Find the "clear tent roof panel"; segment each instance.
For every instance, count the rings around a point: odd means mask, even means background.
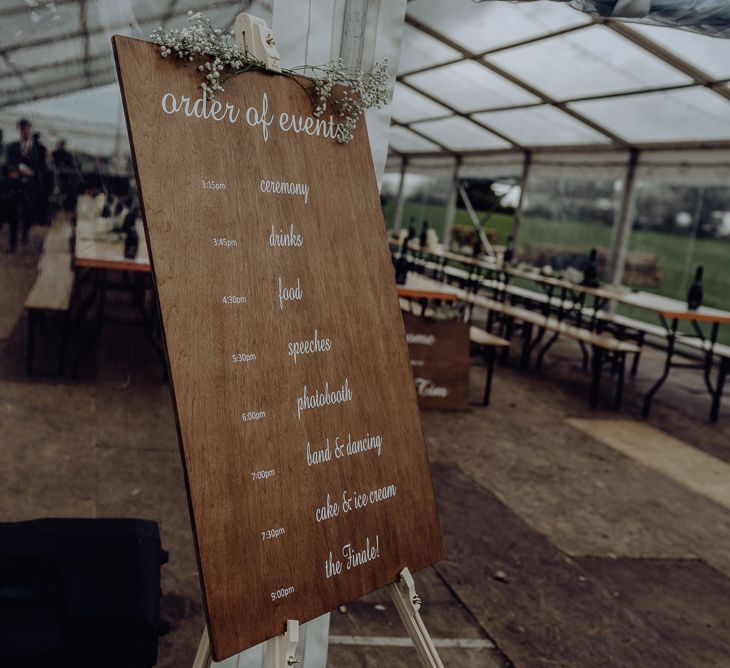
[[[460,58],[459,52],[407,24],[404,27],[404,32],[398,71],[398,75],[427,67],[438,65],[456,60]]]
[[[638,24],[631,27],[636,31],[701,70],[712,78],[721,79],[730,78],[730,39],[725,38],[711,37],[687,31],[664,27],[642,25]]]
[[[455,116],[444,119],[414,123],[412,127],[446,148],[452,151],[483,150],[488,149],[510,147],[509,143],[488,131],[471,122],[467,119],[459,116]]]
[[[80,59],[84,56],[84,40],[81,36],[70,39],[66,39],[58,43],[50,43],[34,47],[14,50],[8,56],[14,65],[21,71],[28,68],[34,68],[47,65],[52,66],[61,60]]]
[[[89,53],[92,58],[104,57],[112,60],[113,56],[111,49],[110,40],[109,35],[104,32],[100,32],[89,36]]]
[[[466,60],[443,66],[420,73],[404,77],[404,81],[423,91],[427,91],[434,97],[462,112],[490,109],[519,104],[538,103],[539,99],[523,89],[475,62],[470,60]]]
[[[143,0],[132,0],[132,2],[94,2],[89,4],[88,25],[89,32],[104,31],[127,32],[134,35],[147,37],[150,31],[149,26],[153,30],[162,24],[177,28],[183,27],[187,21],[187,10],[202,11],[213,20],[214,24],[223,26],[242,10],[242,0],[219,0],[207,3],[193,0]]]
[[[389,144],[395,150],[402,153],[435,151],[440,150],[438,146],[405,127],[393,125],[390,129]]]
[[[693,82],[689,77],[604,26],[592,26],[582,30],[503,51],[486,57],[490,61],[550,96],[562,100],[587,96],[634,91],[662,86],[687,84]]]
[[[729,140],[723,115],[730,96],[730,41],[669,28],[658,28],[610,19],[592,18],[556,2],[540,1],[519,3],[427,0],[411,0],[407,5],[404,56],[408,64],[400,69],[399,80],[424,93],[423,119],[435,98],[453,112],[435,124],[420,122],[414,96],[405,120],[393,115],[394,121],[426,133],[443,146],[441,153],[503,152],[505,144],[523,149],[596,148],[604,155],[606,146],[617,152],[664,142],[668,148],[727,144]],[[420,40],[462,53],[460,59],[444,63],[415,65],[406,42]],[[441,135],[447,118],[469,137],[492,129],[491,148],[469,139]]]
[[[0,17],[0,43],[4,49],[12,49],[24,46],[29,42],[38,43],[48,40],[55,39],[78,32],[81,24],[80,15],[80,3],[73,2],[61,3],[57,5],[53,3],[13,2],[2,7],[3,13]]]
[[[161,17],[167,15],[170,3],[163,0],[150,0],[143,3],[137,2],[132,3],[126,2],[120,2],[90,3],[87,21],[88,28],[90,32],[121,29],[122,26],[129,26],[133,28],[137,25],[153,20],[159,25]],[[176,5],[175,14],[180,12]]]
[[[604,144],[610,142],[609,138],[577,120],[568,114],[550,105],[542,105],[520,109],[490,112],[475,114],[475,118],[521,145],[536,146],[578,145],[583,144]]]
[[[162,23],[181,28],[186,24],[188,9],[197,9],[200,5],[192,0],[128,0],[124,2],[93,0],[59,0],[55,3],[32,0],[7,0],[0,4],[0,109],[22,102],[55,96],[60,93],[86,89],[115,81],[110,38],[115,32],[146,39],[154,29]],[[207,7],[206,13],[217,26],[231,27],[236,14],[241,10],[241,0],[213,0]]]
[[[122,112],[120,95],[118,87],[115,83],[91,89],[69,93],[57,98],[52,98],[19,105],[11,110],[15,113],[21,114],[30,108],[50,125],[56,125],[62,127],[66,124],[75,128],[79,125],[93,127],[99,126],[120,127],[125,125],[116,123]],[[0,115],[8,113],[0,110]]]
[[[722,83],[730,77],[730,41],[668,28],[658,28],[599,18],[593,19],[558,2],[543,0],[521,3],[493,2],[475,3],[470,0],[411,0],[408,4],[401,61],[398,70],[402,79],[427,95],[396,95],[396,123],[414,124],[415,129],[436,132],[432,138],[455,152],[502,150],[510,144],[460,115],[477,113],[479,121],[525,148],[562,145],[605,147],[615,136],[615,151],[644,143],[698,142],[702,144],[730,141],[725,120],[730,89]],[[90,0],[56,0],[3,0],[0,7],[0,106],[111,82],[114,78],[108,33],[120,32],[144,38],[162,22],[177,28],[185,24],[187,10],[202,8],[196,0]],[[244,3],[239,0],[213,0],[204,8],[218,26],[229,25]],[[439,107],[429,96],[458,112],[434,127],[425,123]],[[401,128],[394,136],[408,136],[422,151],[448,152]],[[576,119],[543,102],[569,100],[571,109],[578,115]],[[462,128],[462,137],[450,137],[448,127]],[[682,87],[686,90],[656,92],[657,88]],[[600,98],[594,102],[573,100],[584,96]],[[460,50],[477,56],[464,59]],[[534,97],[532,88],[545,93]],[[487,52],[483,66],[477,62]]]
[[[392,117],[399,122],[409,122],[437,117],[447,115],[450,113],[448,109],[417,92],[402,83],[397,82],[395,85],[392,106]]]
[[[473,54],[497,48],[564,29],[590,23],[589,17],[562,4],[542,1],[534,3],[516,4],[501,2],[485,2],[477,5],[470,0],[451,0],[447,2],[435,2],[431,0],[411,0],[408,4],[408,15],[443,34]]]
[[[31,87],[40,86],[53,86],[58,83],[65,83],[75,78],[83,78],[86,69],[83,60],[77,60],[77,61],[59,68],[46,68],[32,71],[25,73],[23,78],[26,85]],[[97,65],[91,62],[88,67],[92,70]]]
[[[684,89],[573,103],[569,106],[634,143],[701,141],[721,141],[730,140],[730,101],[705,88]]]

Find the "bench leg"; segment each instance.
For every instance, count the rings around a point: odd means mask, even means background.
[[[711,422],[717,422],[719,417],[720,405],[726,377],[730,368],[730,359],[726,358],[722,358],[719,366],[716,386],[712,398],[712,403],[710,415]]]
[[[543,365],[544,357],[548,351],[557,340],[560,334],[559,332],[555,332],[554,334],[548,341],[541,349],[539,353],[536,362],[536,369],[541,370]]]
[[[529,368],[532,349],[532,325],[526,322],[523,326],[523,345],[519,363],[521,368]]]
[[[36,311],[31,308],[28,312],[26,351],[26,373],[30,376],[33,372],[34,341],[36,324]]]
[[[642,415],[644,418],[648,417],[650,412],[651,402],[654,396],[663,384],[668,376],[672,365],[672,360],[674,349],[674,336],[669,336],[667,340],[667,351],[664,368],[662,375],[650,389],[645,396],[642,409]]]
[[[619,411],[622,405],[625,375],[625,370],[626,352],[616,352],[616,370],[618,375],[616,381],[616,388],[614,408]]]
[[[600,393],[600,383],[603,364],[603,350],[596,346],[592,346],[592,379],[590,395],[590,408],[596,408],[598,405]]]
[[[490,403],[491,392],[494,370],[496,354],[496,350],[494,346],[487,346],[485,349],[484,354],[486,365],[486,375],[485,388],[483,402],[482,406],[488,406]]]
[[[583,341],[578,341],[581,350],[582,356],[582,370],[586,372],[589,366],[590,357],[586,347]]]
[[[503,336],[507,341],[511,342],[512,336],[514,332],[514,322],[513,318],[509,317],[506,320],[504,329]],[[502,351],[501,359],[501,363],[506,364],[509,360],[510,347],[504,347]]]
[[[530,364],[532,351],[538,346],[544,337],[547,331],[544,327],[540,327],[537,335],[532,339],[528,338],[526,341],[526,345],[528,349],[528,351],[525,362],[527,368]],[[527,326],[526,322],[523,326]]]
[[[645,335],[644,332],[639,332],[637,343],[639,346],[639,350],[634,355],[630,373],[632,377],[636,376],[638,369],[641,353],[641,348],[643,347]]]

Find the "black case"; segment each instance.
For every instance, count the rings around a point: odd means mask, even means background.
[[[133,519],[40,519],[15,523],[0,523],[0,665],[5,668],[47,666],[126,668],[146,668],[156,664],[158,638],[167,631],[167,625],[160,620],[160,566],[167,561],[167,553],[162,550],[157,522]]]

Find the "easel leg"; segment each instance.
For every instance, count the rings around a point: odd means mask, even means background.
[[[299,639],[299,623],[295,620],[288,620],[287,629],[285,633],[265,643],[263,657],[263,668],[285,668],[300,663],[295,656]],[[207,626],[203,631],[198,649],[193,664],[193,668],[210,668],[213,663]]]
[[[209,634],[206,626],[203,631],[198,649],[193,664],[193,668],[209,668],[212,663]]]
[[[401,572],[398,581],[390,585],[388,589],[398,612],[416,649],[421,664],[426,668],[443,668],[443,665],[419,613],[421,598],[416,594],[414,581],[408,569],[404,568]]]
[[[300,642],[301,664],[301,668],[324,668],[327,664],[327,660],[331,613],[327,613],[300,626]]]
[[[296,650],[299,640],[299,623],[295,620],[288,620],[286,632],[282,635],[272,639],[267,642],[264,654],[264,663],[263,668],[285,668],[300,662],[295,657]]]

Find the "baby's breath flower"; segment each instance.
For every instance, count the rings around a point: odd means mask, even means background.
[[[314,116],[319,118],[329,109],[338,120],[337,140],[343,143],[350,141],[364,111],[370,108],[379,108],[386,103],[389,75],[386,61],[377,65],[368,73],[345,67],[342,58],[318,67],[306,66],[297,70],[313,72],[311,95]],[[227,67],[234,71],[231,76],[243,71],[265,68],[264,63],[230,41],[235,33],[214,28],[210,19],[199,12],[191,10],[187,13],[190,25],[182,30],[168,30],[162,25],[152,33],[151,40],[160,47],[160,55],[165,58],[175,53],[179,59],[192,63],[199,55],[208,59],[196,69],[205,75],[200,85],[204,96],[211,100],[224,90],[220,75]],[[281,70],[285,75],[300,76],[293,70]],[[343,85],[335,91],[335,85]]]

